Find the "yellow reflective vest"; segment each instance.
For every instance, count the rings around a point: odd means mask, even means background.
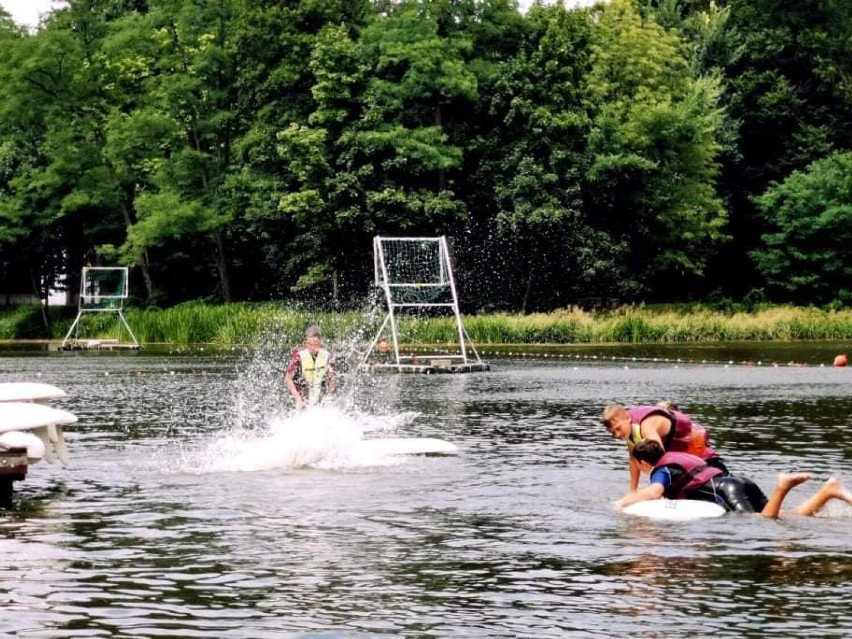
[[[631,449],[644,439],[641,433],[641,424],[631,423],[631,434],[624,440],[629,450],[633,450]]]
[[[308,392],[307,400],[311,404],[317,403],[320,399],[327,374],[330,355],[328,351],[322,348],[318,350],[316,356],[312,355],[308,348],[299,350],[301,375],[305,386]]]

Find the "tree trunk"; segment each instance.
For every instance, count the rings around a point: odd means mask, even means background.
[[[139,265],[146,291],[147,300],[148,304],[152,301],[154,294],[152,279],[150,275],[147,251],[143,251],[139,259]],[[134,222],[134,217],[131,212],[126,200],[122,199],[120,206],[125,225],[126,232],[131,227]]]
[[[46,336],[49,338],[51,335],[50,324],[47,306],[48,302],[48,297],[47,292],[43,292],[37,280],[37,275],[31,267],[30,272],[30,276],[32,288],[35,295],[39,301],[39,305],[42,321]]]
[[[521,307],[521,313],[526,315],[533,277],[534,273],[534,269],[531,262],[528,270]]]
[[[444,169],[438,169],[438,188],[439,192],[446,190],[446,173]],[[442,113],[440,104],[439,103],[435,105],[434,114],[435,112],[435,123],[438,128],[442,130]]]
[[[225,250],[224,235],[221,230],[217,230],[214,234],[217,250],[217,265],[220,281],[222,298],[224,303],[228,304],[232,301],[231,297],[228,271]]]

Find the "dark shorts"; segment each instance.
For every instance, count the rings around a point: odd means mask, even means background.
[[[744,513],[760,513],[769,501],[760,488],[752,480],[728,475],[714,477],[701,488],[706,492],[709,488],[717,497],[717,502],[730,511]]]

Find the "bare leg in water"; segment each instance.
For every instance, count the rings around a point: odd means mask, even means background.
[[[777,518],[781,511],[781,506],[785,498],[792,488],[806,481],[811,477],[810,473],[794,473],[790,474],[780,474],[775,489],[760,514],[766,517],[773,518]],[[822,502],[811,514],[824,504],[831,497],[827,497]]]
[[[832,499],[839,499],[852,505],[852,494],[836,477],[830,477],[822,486],[816,494],[791,511],[796,514],[806,516],[811,516],[819,512],[826,503]]]

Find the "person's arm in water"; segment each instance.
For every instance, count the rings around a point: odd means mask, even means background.
[[[615,506],[616,510],[622,510],[625,506],[642,501],[653,500],[662,498],[664,491],[663,485],[658,483],[652,483],[647,486],[639,490],[634,490],[628,493],[616,502]]]
[[[633,503],[650,500],[659,499],[664,496],[666,488],[671,482],[671,477],[670,472],[666,469],[660,469],[654,470],[651,465],[637,460],[631,456],[631,459],[640,470],[640,472],[645,472],[650,474],[650,484],[642,489],[629,492],[616,502],[615,509],[621,511],[624,507]]]
[[[628,448],[629,461],[628,459],[630,478],[630,491],[632,492],[638,489],[641,472],[639,464],[630,454],[629,450]]]

